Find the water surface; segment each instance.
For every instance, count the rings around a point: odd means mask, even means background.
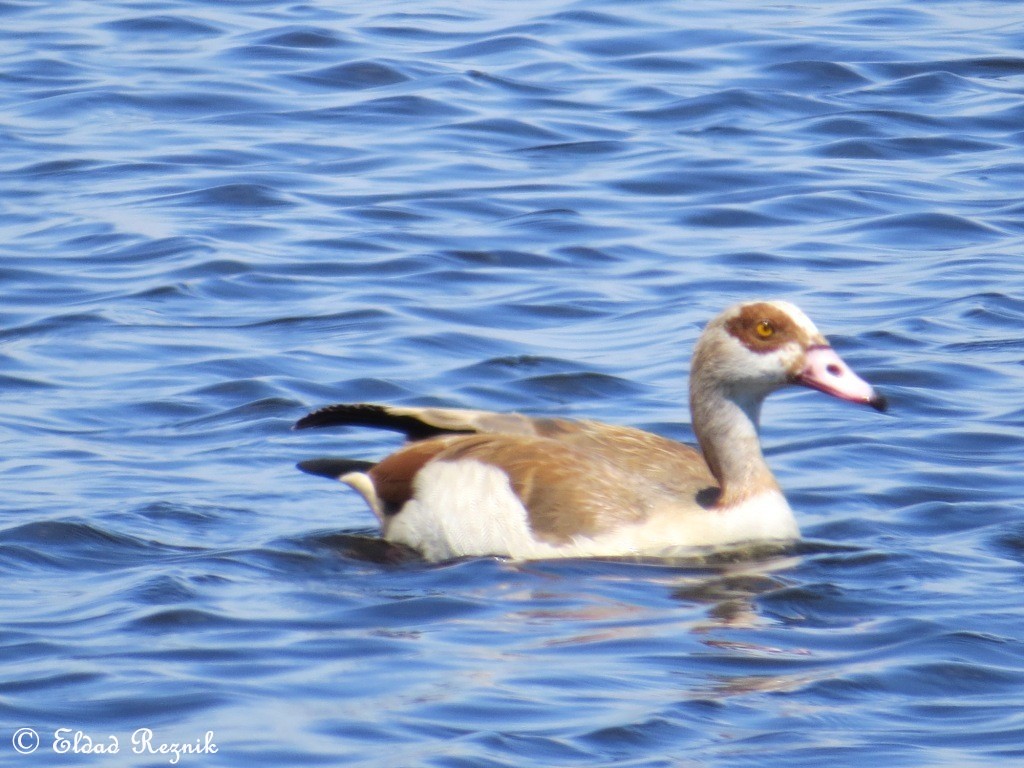
[[[218,753],[182,756],[184,765],[523,766],[921,766],[1024,765],[1024,517],[1022,513],[1024,161],[1024,30],[1016,4],[995,2],[722,4],[713,2],[421,3],[14,2],[0,2],[0,287],[0,483],[0,753],[11,765],[168,765],[168,754],[132,755],[131,735],[149,727],[158,742],[198,742],[212,731]],[[390,435],[290,431],[306,410],[337,400],[432,404],[600,418],[691,440],[685,391],[691,346],[706,319],[734,301],[765,296],[796,300],[854,367],[891,397],[887,417],[803,391],[775,395],[763,413],[764,447],[806,533],[799,547],[684,562],[582,561],[518,564],[488,558],[438,565],[391,557],[373,539],[372,518],[354,494],[296,472],[294,462],[320,453],[375,457],[397,444]],[[118,754],[53,754],[59,728],[121,746]],[[19,757],[11,740],[20,727],[40,733],[39,751]]]

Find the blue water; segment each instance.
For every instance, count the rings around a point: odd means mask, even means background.
[[[526,2],[425,3],[2,1],[0,13],[0,761],[5,765],[161,766],[172,754],[133,754],[132,736],[148,727],[156,744],[214,742],[218,751],[180,756],[187,766],[913,766],[1024,766],[1024,265],[1024,24],[1016,2]],[[765,295],[799,302],[856,370],[891,397],[885,417],[802,390],[774,395],[763,413],[765,449],[807,536],[797,548],[681,562],[577,561],[519,564],[489,558],[438,565],[396,559],[373,538],[372,518],[354,493],[295,471],[295,461],[323,454],[378,457],[397,443],[389,434],[290,431],[306,410],[335,401],[433,404],[600,418],[690,440],[685,386],[692,344],[704,321],[732,302]],[[21,757],[12,740],[20,727],[36,731],[39,750]]]

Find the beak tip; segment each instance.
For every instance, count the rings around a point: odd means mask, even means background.
[[[879,412],[886,412],[888,408],[888,399],[878,392],[869,384],[854,373],[830,346],[818,345],[807,350],[805,356],[805,364],[801,372],[792,379],[796,383],[824,392],[840,399],[855,403],[868,405]]]

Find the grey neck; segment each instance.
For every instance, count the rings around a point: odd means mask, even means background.
[[[694,431],[709,468],[722,489],[716,505],[727,506],[762,491],[779,488],[764,459],[760,444],[758,431],[760,412],[763,397],[755,398],[743,397],[735,393],[727,394],[717,387],[703,387],[699,381],[691,397],[691,412]]]

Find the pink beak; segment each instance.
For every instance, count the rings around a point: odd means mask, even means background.
[[[805,356],[805,367],[795,378],[796,383],[821,391],[846,401],[866,404],[881,412],[887,409],[887,400],[875,391],[870,385],[854,373],[830,346],[820,345],[809,348]]]

